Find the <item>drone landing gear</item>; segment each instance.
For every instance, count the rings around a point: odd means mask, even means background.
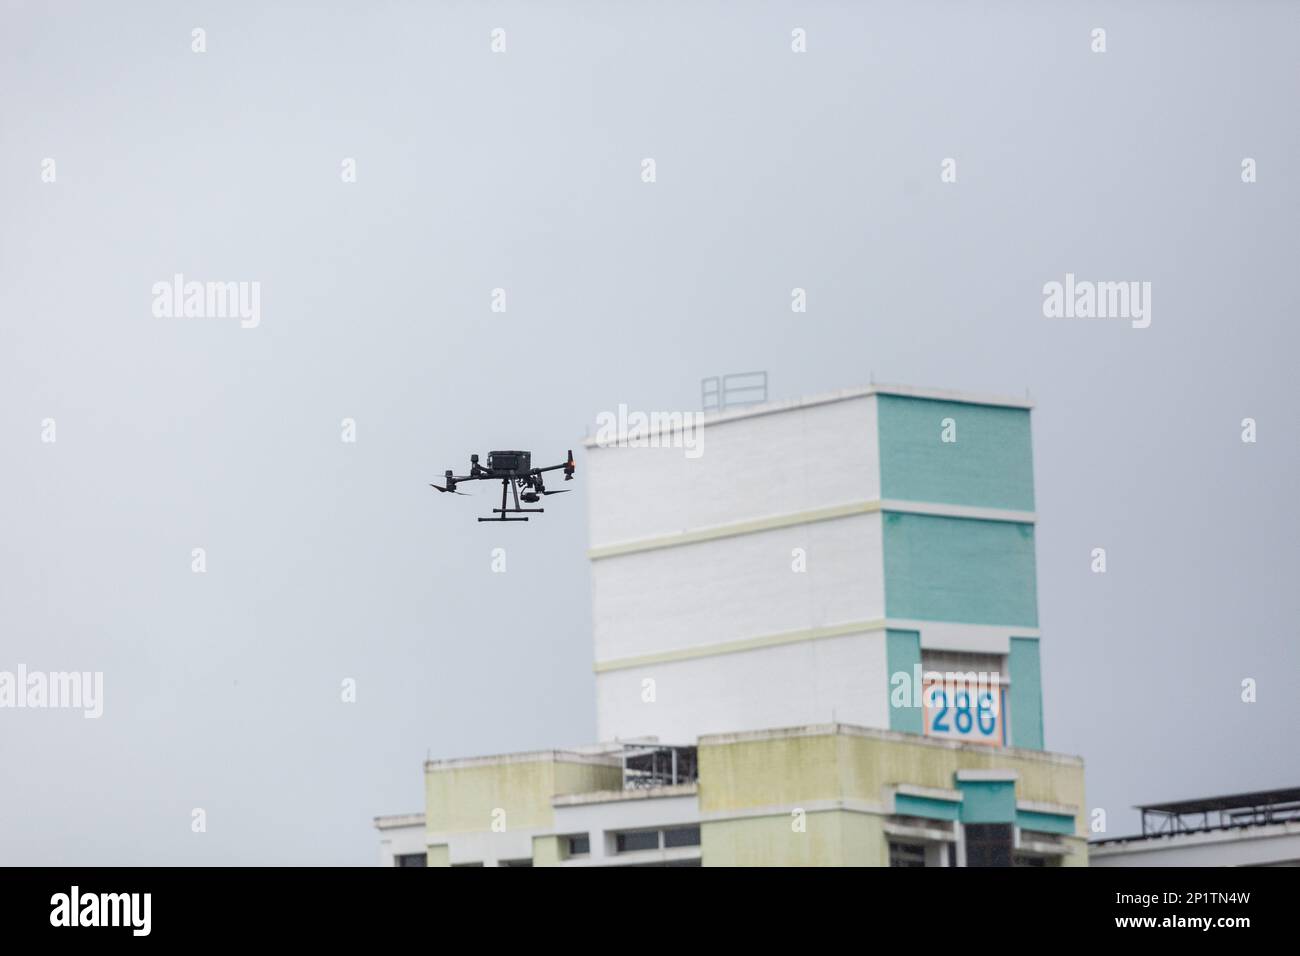
[[[478,522],[525,521],[529,521],[528,517],[508,517],[508,515],[527,513],[544,513],[544,508],[520,508],[519,503],[518,490],[511,478],[502,479],[503,490],[501,507],[492,509],[493,513],[500,517],[492,518],[479,517]],[[507,493],[513,496],[514,508],[507,508]]]

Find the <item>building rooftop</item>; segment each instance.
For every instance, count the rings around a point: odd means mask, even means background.
[[[1082,768],[1084,763],[1081,757],[1049,751],[1008,746],[994,749],[984,745],[946,738],[836,722],[803,726],[701,735],[698,742],[701,747],[747,742],[814,736],[837,735],[854,736],[908,744],[937,749],[957,750],[984,755],[995,755]]]
[[[415,826],[423,826],[425,822],[425,815],[422,811],[417,813],[397,814],[376,816],[373,821],[376,829],[382,830]]]
[[[425,770],[442,770],[489,766],[512,763],[525,763],[539,761],[579,763],[594,765],[620,766],[619,751],[609,749],[606,744],[598,747],[531,751],[468,757],[425,760]]]
[[[838,390],[811,396],[762,403],[716,412],[701,412],[705,424],[711,425],[876,395],[890,395],[960,403],[1026,409],[1033,409],[1033,404],[1029,399],[952,390],[885,384],[873,384],[867,386]],[[606,444],[588,436],[583,443],[586,448],[599,448]],[[642,437],[650,438],[656,431],[641,432]]]
[[[1191,834],[1284,824],[1300,823],[1300,788],[1276,789],[1141,805],[1134,807],[1141,812],[1142,833],[1135,835],[1105,838],[1092,841],[1093,846],[1124,843]]]
[[[1146,812],[1158,812],[1175,814],[1198,813],[1239,809],[1275,809],[1284,804],[1300,804],[1300,788],[1285,788],[1170,802],[1139,805],[1134,808]],[[1295,808],[1300,815],[1300,805]]]

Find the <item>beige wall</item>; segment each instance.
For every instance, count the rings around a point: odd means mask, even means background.
[[[426,828],[427,834],[492,833],[496,810],[504,811],[504,826],[511,831],[551,828],[555,823],[551,800],[555,795],[621,788],[621,766],[566,753],[543,752],[476,761],[454,762],[447,765],[432,764],[426,767]],[[429,865],[448,865],[445,845],[438,864],[430,848]],[[544,847],[543,852],[549,856],[553,850]],[[534,857],[539,843],[534,842]]]
[[[700,742],[700,805],[706,820],[701,833],[705,865],[888,865],[882,815],[890,812],[888,789],[900,784],[953,790],[957,771],[981,769],[1013,770],[1018,774],[1016,799],[1077,806],[1076,833],[1086,833],[1082,762],[1055,754],[949,745],[896,734],[860,734],[842,729],[837,734],[828,728],[824,732],[757,735],[748,739],[706,738]],[[1081,838],[1068,841],[1079,851],[1065,860],[1066,865],[1086,865],[1086,842]],[[856,810],[807,808],[821,801],[845,801],[861,804]],[[806,808],[806,833],[793,831],[791,809]],[[745,816],[745,811],[778,810],[773,816]]]
[[[828,866],[887,865],[888,855],[882,816],[839,810],[807,812],[803,818],[803,833],[795,829],[795,819],[792,813],[777,815],[708,822],[702,828],[702,858],[704,866]]]
[[[445,844],[428,847],[427,852],[426,863],[428,867],[450,867],[449,851],[449,847]]]

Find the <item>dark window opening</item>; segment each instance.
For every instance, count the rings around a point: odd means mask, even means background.
[[[655,850],[659,848],[659,831],[655,830],[633,831],[617,834],[616,839],[616,847],[618,853],[646,850]]]
[[[586,834],[567,837],[567,852],[568,856],[577,856],[588,855],[590,852],[590,837]]]
[[[889,867],[925,867],[925,846],[921,844],[900,843],[891,841],[889,845]]]
[[[1008,824],[968,824],[965,828],[966,850],[966,863],[968,867],[1010,867],[1012,863],[1012,826]]]
[[[698,826],[669,829],[664,830],[664,848],[700,846],[700,830]]]

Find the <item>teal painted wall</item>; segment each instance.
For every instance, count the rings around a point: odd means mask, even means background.
[[[905,794],[895,794],[895,814],[947,821],[955,821],[960,819],[961,802],[955,801],[948,801]]]
[[[1058,834],[1075,835],[1075,818],[1052,813],[1047,813],[1017,810],[1016,815],[1016,824],[1023,829]]]
[[[956,781],[963,795],[961,817],[962,823],[1015,823],[1016,817],[1015,782],[1009,781]]]
[[[1011,681],[1009,709],[1010,713],[1012,746],[1042,750],[1044,746],[1040,655],[1039,640],[1035,638],[1011,637],[1008,664],[1008,675]]]
[[[903,734],[921,734],[925,731],[919,687],[913,687],[915,675],[920,666],[920,631],[885,631],[885,670],[889,671],[887,678],[889,685],[889,730],[899,731]],[[908,708],[895,708],[893,674],[907,674],[907,699],[912,703]]]
[[[1037,627],[1034,526],[1026,524],[886,512],[883,517],[886,612],[888,617],[979,624],[994,624]]]
[[[1028,511],[1034,510],[1033,469],[1029,410],[883,395],[877,397],[882,498],[954,504]],[[946,417],[955,420],[956,442],[947,444],[941,440],[942,422]]]
[[[904,673],[910,683],[914,683],[914,675],[921,662],[920,633],[915,631],[886,630],[887,665],[890,699],[890,730],[919,734],[923,733],[923,711],[919,698],[920,688],[909,686],[908,692],[912,707],[894,707],[893,702],[895,695],[894,675]]]

